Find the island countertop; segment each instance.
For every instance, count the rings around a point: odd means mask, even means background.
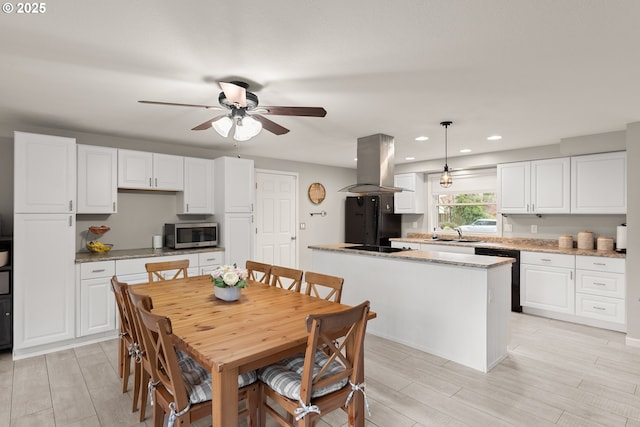
[[[317,250],[332,251],[353,254],[392,258],[434,263],[455,265],[468,267],[483,268],[489,268],[515,262],[515,259],[511,258],[480,255],[464,254],[448,252],[438,252],[415,250],[408,250],[390,253],[363,251],[361,250],[347,249],[349,247],[358,245],[346,243],[336,243],[338,244],[320,245],[311,245],[308,249]]]

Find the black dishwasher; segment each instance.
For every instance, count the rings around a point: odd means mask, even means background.
[[[483,255],[514,258],[516,260],[512,265],[511,296],[512,301],[511,306],[511,311],[516,312],[522,312],[522,307],[520,304],[520,251],[516,250],[489,248],[475,247],[475,255]]]

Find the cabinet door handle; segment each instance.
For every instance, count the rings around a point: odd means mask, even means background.
[[[12,315],[11,314],[10,312],[6,312],[5,315],[6,316],[8,317]]]
[[[541,261],[544,262],[551,262],[551,259],[542,258]]]
[[[152,187],[152,179],[150,176],[149,181],[149,187]]]
[[[158,184],[158,180],[156,176],[155,181],[155,186],[157,189]]]
[[[206,261],[209,262],[211,261],[215,261],[215,258],[207,258]]]
[[[531,211],[534,212],[535,212],[535,204],[532,204],[531,207]]]
[[[98,273],[103,272],[105,271],[104,267],[103,269],[96,269],[92,270],[92,273]]]
[[[606,308],[598,306],[592,306],[593,309],[598,310],[605,311],[606,309]]]
[[[73,210],[73,200],[70,200],[69,203],[69,211],[72,212]]]
[[[529,212],[529,204],[527,204],[526,207],[526,212]]]
[[[570,280],[573,280],[573,271],[570,271]]]
[[[70,228],[73,224],[72,223],[72,216],[69,216],[69,226]]]
[[[116,202],[113,202],[113,212],[116,212]]]
[[[608,264],[601,262],[595,262],[592,264],[599,266],[605,266]]]
[[[186,207],[186,212],[189,212],[189,205],[187,202]]]

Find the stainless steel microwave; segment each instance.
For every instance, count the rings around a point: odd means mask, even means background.
[[[165,246],[169,248],[178,249],[218,246],[218,228],[217,223],[165,223],[164,228],[164,234]]]

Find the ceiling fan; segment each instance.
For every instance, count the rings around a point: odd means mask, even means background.
[[[259,106],[258,96],[248,90],[249,85],[241,81],[233,81],[229,83],[225,82],[219,82],[222,91],[219,95],[218,99],[220,106],[216,106],[140,100],[139,103],[201,108],[215,110],[230,110],[226,114],[221,114],[191,129],[194,130],[203,130],[213,127],[222,137],[227,137],[231,129],[235,125],[234,140],[244,141],[256,136],[263,128],[276,135],[286,134],[290,130],[263,116],[266,115],[321,117],[326,116],[326,109],[318,107]]]

